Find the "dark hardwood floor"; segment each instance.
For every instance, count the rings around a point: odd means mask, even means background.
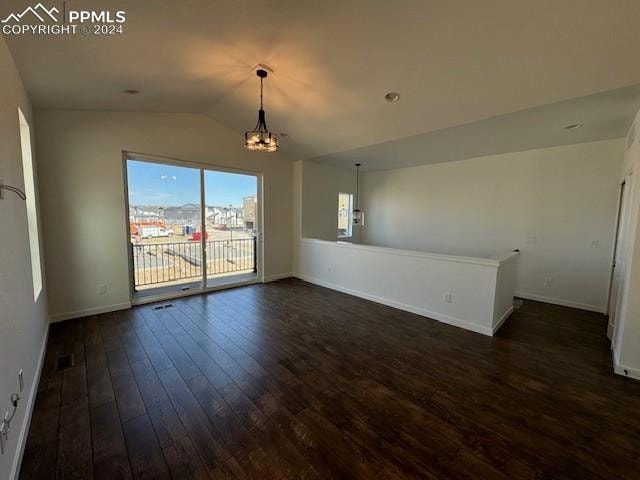
[[[172,307],[156,310],[153,305],[53,325],[21,472],[21,479],[219,478],[286,479],[379,478],[479,479],[557,478],[590,479],[640,478],[640,383],[614,375],[602,315],[526,301],[493,339],[296,280],[275,282],[171,301]],[[56,370],[56,359],[63,354],[74,354],[75,362],[71,368]]]

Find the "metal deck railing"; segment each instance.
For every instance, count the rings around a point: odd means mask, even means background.
[[[202,244],[196,240],[192,242],[174,242],[133,245],[133,264],[135,287],[146,287],[184,281],[201,279],[203,274],[202,255]],[[205,241],[207,270],[207,277],[225,274],[251,272],[256,272],[256,237],[241,239]]]

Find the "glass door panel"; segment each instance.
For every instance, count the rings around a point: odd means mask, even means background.
[[[258,177],[251,175],[209,170],[204,170],[206,217],[206,231],[207,285],[212,286],[256,277],[257,268],[258,222]]]
[[[202,287],[203,271],[202,241],[201,178],[200,169],[136,160],[127,160],[127,180],[129,211],[130,254],[133,273],[133,289],[136,296],[164,293]]]

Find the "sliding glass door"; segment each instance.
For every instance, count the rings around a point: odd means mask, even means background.
[[[250,276],[255,275],[257,268],[257,238],[258,226],[256,217],[257,207],[257,178],[251,175],[205,170],[204,175],[207,228],[206,254],[207,258],[207,272],[206,279],[208,287],[225,283],[229,277]]]
[[[257,278],[258,263],[259,179],[256,175],[226,172],[201,167],[154,161],[132,157],[125,160],[128,203],[129,253],[131,270],[132,292],[135,297],[163,294],[223,285]]]

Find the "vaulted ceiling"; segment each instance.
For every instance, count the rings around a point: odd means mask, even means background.
[[[292,158],[314,158],[429,133],[555,103],[640,84],[640,2],[636,0],[528,0],[405,0],[394,2],[377,0],[339,1],[176,0],[90,2],[85,0],[67,0],[65,8],[104,8],[127,11],[122,36],[5,36],[35,107],[51,108],[204,113],[241,133],[255,125],[259,84],[252,67],[262,62],[275,70],[265,82],[265,106],[270,129],[289,134],[282,142],[282,151]],[[28,5],[24,0],[5,0],[0,7],[1,18]],[[387,103],[383,96],[391,90],[402,94],[399,103]],[[124,88],[141,90],[137,96],[122,95]],[[626,112],[610,122],[623,124]],[[42,3],[51,6],[63,3],[56,0]]]

